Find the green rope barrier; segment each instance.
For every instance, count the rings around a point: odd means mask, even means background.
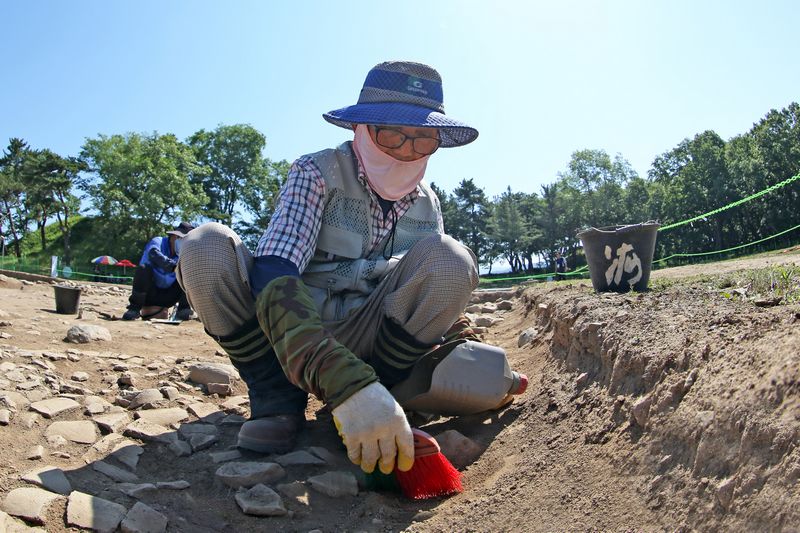
[[[588,265],[585,265],[573,271],[562,273],[549,272],[549,273],[519,276],[500,278],[490,278],[492,279],[481,278],[479,283],[491,283],[505,281],[535,279],[543,279],[557,275],[568,276],[575,276],[584,274],[587,269],[588,271]]]
[[[721,250],[708,252],[690,253],[676,253],[664,258],[652,261],[654,264],[669,260],[674,257],[693,257],[709,255],[723,253],[754,245],[775,238],[799,228],[800,228],[800,224],[780,232],[768,237],[763,238],[752,242]]]
[[[799,179],[800,179],[800,174],[799,174],[771,186],[763,190],[724,206],[686,220],[678,222],[665,226],[660,227],[658,231],[666,231],[692,222],[701,219],[711,216],[723,211],[742,204],[769,193],[777,189],[785,186]]]
[[[792,183],[800,178],[800,173],[758,192],[724,206],[686,220],[660,227],[658,231],[665,231],[705,218],[755,199]],[[756,241],[723,250],[697,253],[677,253],[661,259],[653,261],[653,265],[668,260],[674,257],[691,257],[724,253],[761,243],[789,232],[800,227],[800,225],[776,234]],[[497,282],[549,278],[557,273],[546,273],[533,275],[486,279],[481,277],[480,283],[492,283]],[[584,266],[571,272],[562,273],[563,276],[570,276],[583,275],[588,266]]]

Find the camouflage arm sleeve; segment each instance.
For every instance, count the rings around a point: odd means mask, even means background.
[[[374,370],[333,337],[324,327],[309,291],[300,279],[292,276],[283,276],[270,281],[256,299],[257,320],[274,349],[280,363],[290,382],[302,389],[314,395],[335,408],[350,396],[367,385],[378,380]]]

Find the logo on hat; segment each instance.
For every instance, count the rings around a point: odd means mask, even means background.
[[[407,82],[407,91],[412,92],[420,93],[426,95],[428,94],[428,91],[424,89],[424,84],[421,79],[416,77],[410,76]]]

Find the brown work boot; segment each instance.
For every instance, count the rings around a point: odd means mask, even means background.
[[[305,423],[305,416],[301,414],[289,414],[287,415],[273,415],[247,421],[241,427],[238,436],[237,447],[262,453],[287,453],[295,447],[297,435]]]

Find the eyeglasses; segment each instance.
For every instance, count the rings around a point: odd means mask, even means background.
[[[412,137],[394,129],[375,126],[371,126],[375,129],[375,136],[377,144],[385,148],[394,149],[400,148],[407,140],[411,140],[414,152],[423,155],[430,155],[434,153],[440,145],[440,139],[433,137],[422,136]]]

